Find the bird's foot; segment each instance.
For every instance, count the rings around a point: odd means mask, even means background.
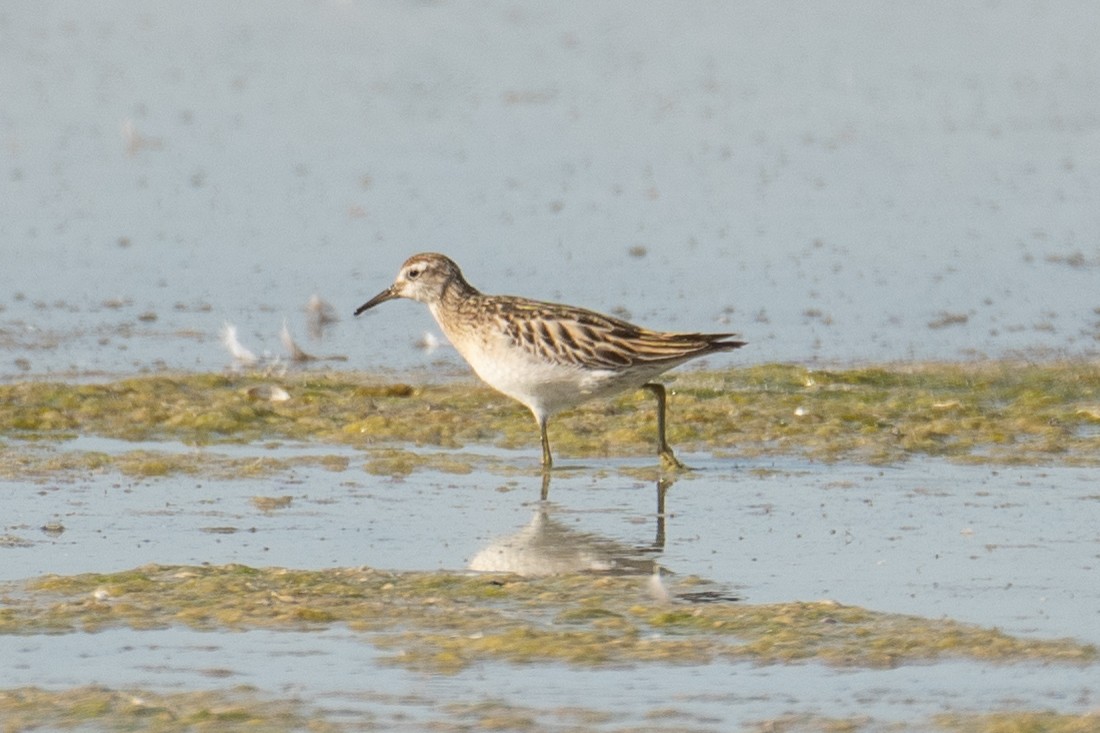
[[[687,471],[691,469],[679,460],[675,455],[670,447],[666,446],[659,452],[662,467],[671,470],[680,470]]]

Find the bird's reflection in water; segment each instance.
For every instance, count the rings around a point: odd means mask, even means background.
[[[660,573],[658,558],[665,545],[665,497],[674,480],[663,478],[657,481],[656,535],[652,542],[636,546],[591,533],[579,531],[553,517],[556,506],[547,500],[549,488],[549,473],[543,473],[541,502],[529,524],[515,534],[498,539],[475,555],[469,562],[469,568],[476,571],[507,572],[530,577],[586,572],[632,575]]]

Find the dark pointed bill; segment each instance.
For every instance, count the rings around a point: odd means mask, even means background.
[[[399,297],[392,286],[391,286],[368,301],[355,310],[354,316],[357,316],[371,308],[385,301]]]

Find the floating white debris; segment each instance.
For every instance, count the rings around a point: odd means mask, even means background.
[[[280,334],[280,338],[284,347],[289,354],[290,360],[294,362],[304,362],[317,360],[317,357],[305,352],[294,340],[289,330],[287,323],[284,318],[283,326]]]
[[[438,337],[434,334],[430,332],[426,332],[413,344],[418,348],[430,352],[438,349],[441,343]]]
[[[336,310],[333,306],[314,293],[309,299],[305,307],[308,322],[307,329],[310,337],[316,340],[321,339],[325,327],[339,320]]]
[[[335,308],[329,303],[315,294],[309,298],[306,307],[306,311],[311,318],[322,324],[326,324],[333,323],[339,320]]]
[[[128,118],[122,122],[121,132],[127,155],[132,157],[142,150],[159,150],[163,148],[163,141],[158,138],[147,137],[142,135],[137,131],[132,119]]]
[[[342,355],[333,355],[315,356],[304,351],[294,340],[290,332],[286,321],[284,320],[280,338],[284,347],[288,352],[291,361],[299,363],[313,361],[346,361],[348,356]]]
[[[258,363],[259,359],[255,354],[242,345],[238,339],[236,327],[228,321],[224,323],[221,333],[222,342],[229,352],[236,365],[243,366],[253,366]]]
[[[247,390],[247,394],[254,399],[273,402],[281,402],[290,400],[291,396],[286,390],[281,387],[274,385],[258,385]]]

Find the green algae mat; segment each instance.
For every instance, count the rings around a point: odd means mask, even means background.
[[[816,460],[891,463],[913,456],[933,456],[965,462],[1100,465],[1100,367],[1088,363],[1022,364],[996,362],[820,370],[778,365],[670,375],[669,440],[678,448],[729,457],[792,455]],[[512,449],[537,447],[538,432],[525,408],[473,382],[413,386],[350,373],[309,373],[278,376],[177,375],[133,378],[102,384],[34,382],[0,385],[0,436],[52,442],[87,435],[134,441],[179,441],[191,445],[279,440],[307,441],[391,450],[373,459],[372,471],[405,474],[420,467],[462,472],[480,467],[459,455],[440,456],[408,448],[460,448],[479,444]],[[647,395],[636,392],[611,401],[596,401],[564,414],[551,425],[553,443],[564,458],[650,455],[655,433],[653,407]],[[152,475],[187,469],[187,461],[139,453],[122,459],[131,472]],[[8,446],[0,462],[0,471],[32,470],[34,466],[20,465],[18,452]],[[82,460],[103,463],[117,459],[95,454]]]
[[[885,614],[830,602],[751,605],[737,602],[685,603],[674,599],[702,582],[695,578],[665,579],[661,593],[652,592],[653,578],[571,575],[539,579],[464,573],[390,573],[367,568],[315,570],[229,566],[146,566],[122,573],[46,576],[4,588],[0,603],[0,634],[92,632],[112,627],[149,629],[180,625],[208,631],[257,629],[305,630],[339,624],[364,633],[364,640],[390,652],[391,663],[438,672],[454,672],[479,661],[558,662],[587,666],[646,662],[703,663],[722,659],[772,663],[812,661],[844,667],[886,667],[948,659],[969,659],[996,662],[1090,663],[1096,660],[1097,649],[1068,640],[1043,641],[1013,638],[996,630],[905,615]]]
[[[0,729],[7,733],[37,730],[94,730],[108,733],[142,731],[153,733],[242,733],[246,732],[285,733],[300,731],[312,733],[340,733],[356,731],[392,730],[392,722],[376,722],[365,716],[355,723],[333,720],[301,701],[266,698],[246,686],[224,691],[160,693],[137,689],[115,690],[94,686],[52,691],[31,687],[0,691]],[[904,732],[938,730],[947,733],[1094,733],[1100,729],[1100,714],[1074,715],[1047,713],[938,715],[927,721],[882,726],[863,719],[840,719],[801,715],[761,721],[745,730],[773,733],[857,733],[864,730]],[[448,705],[446,720],[433,720],[418,726],[401,726],[402,730],[427,730],[436,733],[466,733],[470,731],[547,731],[547,725],[538,719],[545,711],[493,701],[481,703]],[[611,721],[609,715],[593,709],[573,708],[554,713],[567,724],[553,726],[553,730],[577,733],[599,727],[603,730]],[[699,728],[657,723],[645,729],[665,733],[694,733]],[[626,729],[638,733],[638,727]]]
[[[703,579],[574,575],[537,579],[503,575],[432,572],[394,573],[365,567],[322,570],[228,566],[157,566],[112,573],[41,577],[0,585],[0,635],[91,633],[112,628],[143,630],[180,627],[212,632],[348,629],[390,665],[427,674],[455,674],[479,664],[561,664],[580,669],[743,662],[755,664],[818,664],[839,669],[887,669],[909,664],[967,660],[983,664],[1095,665],[1097,648],[1071,640],[1016,637],[991,628],[822,602],[760,604],[687,602]],[[304,463],[344,472],[350,451],[361,451],[367,472],[397,476],[420,470],[526,472],[537,469],[537,430],[525,409],[475,382],[411,385],[350,373],[303,373],[282,375],[157,375],[90,385],[33,381],[0,385],[0,477],[51,480],[103,469],[146,478],[181,473],[217,479],[261,476]],[[1086,363],[1024,364],[996,362],[819,370],[777,365],[671,375],[669,438],[677,448],[733,459],[770,456],[885,464],[922,456],[967,463],[1094,466],[1100,463],[1100,367]],[[334,718],[301,701],[276,699],[249,687],[179,692],[92,687],[53,690],[27,687],[0,688],[0,732],[45,729],[185,731],[285,730],[336,731],[373,729],[371,721]],[[555,447],[563,458],[652,456],[655,415],[645,394],[591,403],[561,416],[550,426]],[[1098,715],[1016,712],[940,715],[915,723],[911,729],[999,733],[1100,731]],[[434,721],[431,730],[540,730],[539,714],[519,703],[482,702],[451,710],[450,722]],[[160,449],[160,440],[199,446],[291,441],[339,447],[340,454],[255,459]],[[760,728],[775,731],[851,731],[883,729],[872,720],[800,716],[765,721]],[[134,441],[134,449],[105,452],[63,449],[76,436]],[[569,731],[610,725],[601,710],[578,711]],[[530,456],[486,457],[456,451],[479,446],[528,450]]]
[[[233,733],[240,731],[262,731],[266,733],[289,733],[293,731],[312,731],[318,733],[336,733],[346,729],[327,722],[301,703],[265,698],[246,687],[231,690],[177,693],[160,693],[143,690],[116,690],[93,686],[56,691],[30,687],[0,690],[0,731],[11,733],[21,731],[69,730],[73,729],[111,732],[146,731],[153,733],[172,733],[190,731]]]
[[[434,674],[451,674],[476,663],[563,663],[580,669],[642,664],[695,665],[725,660],[766,664],[815,663],[844,668],[885,668],[947,660],[970,660],[996,664],[1092,665],[1098,650],[1072,641],[1015,638],[999,631],[945,620],[876,612],[829,602],[749,605],[735,602],[688,603],[677,598],[701,584],[696,578],[664,579],[664,593],[653,593],[654,578],[576,575],[537,579],[498,575],[435,572],[391,573],[363,567],[315,571],[240,566],[151,566],[116,573],[42,577],[0,587],[0,634],[62,634],[124,627],[139,630],[181,626],[212,632],[258,629],[301,631],[341,625],[381,651],[387,663]],[[372,729],[368,726],[343,726],[299,701],[268,701],[254,689],[243,687],[207,692],[163,693],[90,687],[48,691],[30,687],[0,690],[0,730],[85,726],[100,730],[296,730],[329,731]],[[940,716],[921,725],[946,730],[1011,731],[1085,731],[1097,723],[1097,717],[1032,713]],[[438,730],[540,730],[536,715],[526,715],[521,706],[499,703],[465,712],[472,722]],[[768,730],[858,730],[869,721],[794,718],[770,721]]]

